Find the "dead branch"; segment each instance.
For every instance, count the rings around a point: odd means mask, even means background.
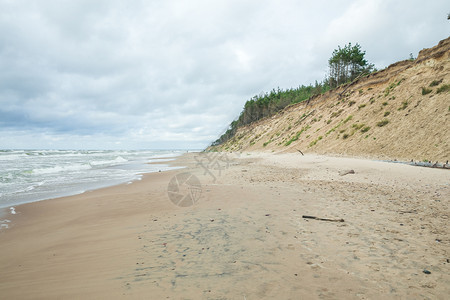
[[[344,219],[335,219],[321,218],[313,216],[311,216],[303,215],[302,218],[309,219],[319,220],[322,221],[339,222],[344,222]]]

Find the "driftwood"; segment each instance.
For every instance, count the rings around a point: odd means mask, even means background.
[[[309,219],[319,220],[322,221],[339,222],[344,222],[344,219],[335,219],[321,218],[313,216],[311,216],[303,215],[302,218]]]
[[[348,174],[355,174],[355,171],[353,170],[346,170],[348,171],[343,171],[339,172],[340,177],[341,176],[344,176]]]
[[[299,152],[304,156],[303,152],[301,150],[297,149],[298,153]]]

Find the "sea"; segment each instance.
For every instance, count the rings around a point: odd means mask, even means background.
[[[113,150],[0,150],[0,208],[9,207],[13,213],[15,205],[48,199],[78,194],[91,190],[123,183],[129,183],[142,178],[143,173],[148,173],[176,169],[176,167],[170,167],[165,163],[186,152],[186,150],[143,150],[135,151],[125,150],[121,151]],[[154,161],[158,164],[147,164]]]

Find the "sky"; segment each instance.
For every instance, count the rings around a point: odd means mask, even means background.
[[[256,95],[278,87],[285,89],[322,81],[327,73],[327,64],[333,50],[348,43],[359,43],[366,52],[366,59],[380,70],[399,60],[408,59],[411,52],[415,58],[421,49],[431,47],[449,36],[450,26],[447,16],[450,11],[448,0],[353,0],[345,1],[299,0],[138,0],[130,1],[108,0],[0,0],[0,149],[203,149],[219,137],[238,116],[247,100]]]

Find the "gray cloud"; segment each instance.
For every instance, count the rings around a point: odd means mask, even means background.
[[[0,132],[0,148],[158,148],[203,147],[216,138],[239,113],[246,101],[254,95],[277,87],[288,88],[324,79],[327,67],[327,61],[333,49],[348,42],[359,42],[366,51],[368,59],[380,68],[435,44],[449,35],[449,23],[446,19],[446,1],[431,1],[424,7],[421,1],[370,0],[366,1],[275,1],[271,0],[255,1],[118,1],[10,1],[0,0]]]

